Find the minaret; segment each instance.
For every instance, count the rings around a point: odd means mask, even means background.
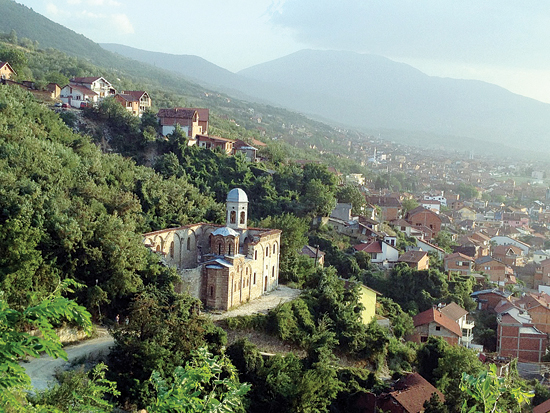
[[[226,223],[227,227],[234,229],[247,229],[248,207],[248,198],[245,192],[239,188],[234,188],[228,193],[226,201],[226,212],[227,210]]]

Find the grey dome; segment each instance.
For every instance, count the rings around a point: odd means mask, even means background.
[[[216,236],[217,235],[228,236],[232,236],[237,237],[240,235],[236,231],[228,227],[222,227],[213,232],[212,235]]]
[[[242,189],[238,188],[234,188],[228,193],[226,201],[229,202],[233,202],[248,203],[248,198],[246,194]]]

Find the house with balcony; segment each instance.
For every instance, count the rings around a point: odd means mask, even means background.
[[[457,345],[462,337],[462,331],[458,323],[445,314],[441,312],[439,308],[435,307],[427,310],[414,316],[413,320],[415,331],[406,340],[418,343],[422,343],[427,341],[429,337],[440,337],[452,345]]]
[[[440,308],[440,311],[458,324],[462,332],[462,335],[459,339],[459,344],[466,347],[470,347],[473,339],[473,329],[475,325],[474,321],[468,318],[469,312],[464,309],[457,304],[452,301],[450,304],[444,305]]]
[[[144,91],[123,91],[116,94],[115,99],[129,111],[132,115],[141,117],[145,111],[152,107],[152,102],[150,97],[148,93]]]

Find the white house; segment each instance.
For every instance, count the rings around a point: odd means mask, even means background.
[[[491,241],[497,244],[498,245],[513,245],[523,250],[524,255],[528,255],[531,247],[527,244],[518,240],[515,239],[508,236],[496,236],[491,238]]]
[[[73,85],[69,84],[62,88],[60,92],[60,98],[62,102],[76,108],[80,108],[84,105],[85,106],[89,103],[97,103],[99,95],[92,90],[80,85]]]

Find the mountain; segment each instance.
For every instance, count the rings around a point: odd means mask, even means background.
[[[322,117],[360,128],[389,128],[447,135],[463,136],[480,140],[496,145],[507,145],[518,148],[530,148],[550,153],[550,105],[512,93],[503,88],[481,81],[452,79],[429,76],[406,64],[394,62],[384,57],[347,52],[304,50],[276,60],[251,67],[237,73],[254,80],[269,81],[280,86],[280,90],[293,90],[293,96],[287,99],[279,93],[279,103],[295,110],[307,110]]]
[[[235,74],[195,56],[166,54],[141,50],[113,44],[102,45],[122,55],[175,71],[202,84],[230,93],[284,107],[332,124],[384,135],[389,138],[404,142],[414,141],[414,145],[438,146],[442,144],[457,149],[475,149],[479,152],[486,152],[485,144],[490,143],[492,151],[500,153],[506,147],[550,153],[550,105],[512,93],[501,87],[480,81],[445,78],[429,76],[410,66],[379,56],[337,51],[303,50],[284,57],[248,68]]]

